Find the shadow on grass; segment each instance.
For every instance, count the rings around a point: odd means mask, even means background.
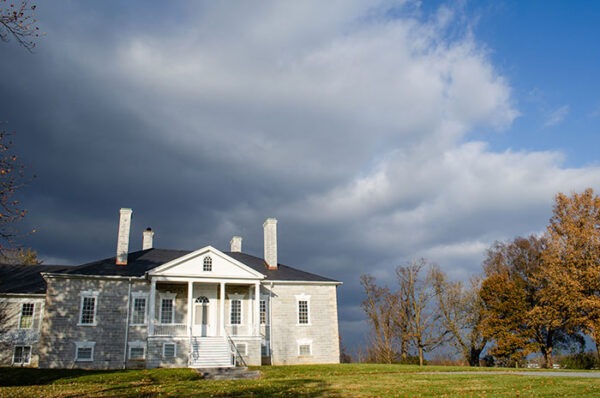
[[[62,380],[66,382],[83,376],[102,375],[106,376],[124,371],[106,370],[93,370],[71,369],[46,369],[24,368],[1,368],[0,373],[0,386],[5,387],[23,386],[44,385],[54,383],[55,381]]]
[[[88,394],[100,397],[145,397],[149,398],[161,396],[212,397],[285,397],[296,396],[314,398],[323,396],[334,397],[338,396],[322,378],[303,377],[290,379],[266,379],[221,381],[200,379],[198,374],[187,369],[166,371],[154,370],[139,371],[107,370],[83,370],[8,368],[1,368],[0,373],[0,387],[20,387],[40,386],[40,394],[44,391],[44,385],[64,385],[61,397],[72,398]],[[74,382],[78,387],[73,389]]]

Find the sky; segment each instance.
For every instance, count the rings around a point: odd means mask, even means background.
[[[36,250],[45,264],[79,264],[115,255],[119,208],[133,208],[130,250],[140,250],[143,229],[153,227],[155,247],[193,250],[209,245],[227,251],[232,235],[243,236],[243,252],[262,256],[262,222],[270,216],[278,219],[279,262],[342,281],[338,293],[341,333],[346,345],[355,348],[365,341],[366,330],[359,276],[369,272],[382,283],[394,283],[394,268],[422,257],[438,265],[454,280],[466,280],[479,273],[486,251],[494,241],[543,232],[551,215],[554,195],[599,188],[600,66],[600,3],[560,1],[318,1],[161,2],[129,1],[80,2],[61,0],[39,3],[35,14],[43,34],[32,54],[14,42],[0,43],[0,128],[14,133],[15,148],[34,179],[17,195],[28,211],[20,230],[36,232],[23,238],[21,243]]]

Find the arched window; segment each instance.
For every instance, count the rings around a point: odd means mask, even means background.
[[[203,271],[212,271],[212,258],[209,256],[208,256],[204,258],[203,265]]]
[[[195,303],[202,304],[207,304],[209,303],[209,299],[205,296],[200,296],[196,298]]]

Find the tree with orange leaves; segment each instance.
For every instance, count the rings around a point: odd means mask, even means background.
[[[540,295],[540,302],[569,318],[569,326],[573,329],[580,328],[594,339],[599,357],[600,353],[598,346],[600,342],[600,197],[594,194],[593,189],[589,188],[581,193],[575,193],[570,197],[560,192],[556,197],[553,215],[547,228],[548,244],[543,254],[544,268],[540,270],[540,278],[546,284]]]

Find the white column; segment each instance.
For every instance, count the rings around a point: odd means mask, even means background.
[[[254,336],[259,336],[260,334],[260,283],[258,280],[255,284],[254,308]]]
[[[149,301],[149,310],[148,331],[148,335],[153,337],[154,333],[155,313],[156,291],[156,280],[151,280],[150,292]]]
[[[192,334],[192,330],[193,302],[193,283],[192,281],[188,281],[188,315],[187,317],[188,335],[190,338]]]
[[[220,316],[219,317],[219,332],[221,336],[225,336],[225,286],[225,282],[220,282],[220,293],[219,312]]]

